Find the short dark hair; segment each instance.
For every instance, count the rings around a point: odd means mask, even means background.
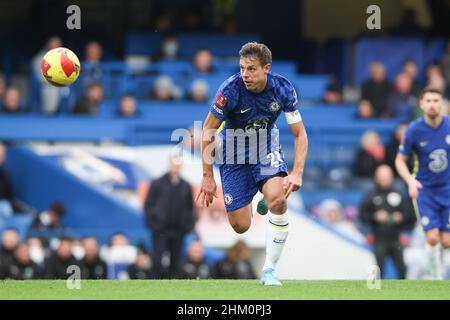
[[[262,43],[253,42],[249,42],[245,44],[244,44],[240,50],[239,52],[239,56],[242,57],[254,56],[257,57],[260,62],[263,67],[267,64],[271,64],[272,62],[272,54],[270,50],[266,45]]]
[[[102,82],[101,82],[97,80],[91,80],[87,85],[86,87],[87,89],[88,90],[92,88],[97,87],[103,88],[103,86]]]
[[[436,88],[432,87],[425,87],[421,92],[419,98],[420,101],[424,96],[427,93],[435,93],[440,95],[443,96],[443,95],[442,91]]]
[[[60,217],[64,215],[65,211],[65,207],[64,206],[61,202],[57,201],[55,201],[50,205],[49,210],[55,213],[60,216]]]

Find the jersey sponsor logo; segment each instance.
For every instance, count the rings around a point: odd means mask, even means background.
[[[267,126],[269,122],[269,120],[268,118],[264,118],[262,119],[258,119],[250,120],[245,127],[245,132],[249,133],[253,133],[262,129],[267,129]]]
[[[222,109],[224,108],[227,103],[228,99],[221,94],[223,93],[219,93],[214,104],[217,108]]]
[[[230,205],[233,201],[233,198],[231,194],[227,193],[224,196],[224,201],[226,205]]]
[[[251,110],[251,108],[247,108],[247,109],[240,110],[241,115],[242,114],[246,113]]]
[[[275,102],[271,102],[269,106],[269,108],[272,110],[270,111],[277,112],[279,109],[280,111],[280,104],[279,106],[278,102],[274,101]]]
[[[438,173],[442,172],[446,170],[448,166],[448,162],[447,151],[444,149],[437,149],[430,153],[429,158],[432,159],[428,166],[430,170],[434,173]]]
[[[423,148],[424,147],[428,144],[428,141],[423,141],[419,143],[419,146]]]
[[[450,145],[450,135],[447,135],[446,138],[446,143]]]

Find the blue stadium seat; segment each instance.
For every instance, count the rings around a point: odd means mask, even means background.
[[[227,57],[234,57],[238,56],[238,53],[243,44],[252,41],[260,41],[260,36],[256,34],[250,34],[228,35],[221,33],[181,33],[177,36],[180,46],[180,55],[184,57],[192,57],[198,49],[205,48],[209,49],[214,56]]]
[[[125,50],[125,55],[148,55],[153,56],[158,54],[160,50],[160,47],[163,36],[161,33],[155,32],[129,32],[126,37]]]
[[[15,214],[11,216],[4,220],[0,220],[0,236],[4,230],[10,228],[12,228],[17,230],[21,239],[24,240],[27,234],[28,229],[34,219],[34,214],[30,213],[15,213]]]
[[[348,81],[349,57],[350,57],[350,43],[347,39],[334,38],[329,40],[325,43],[323,51],[324,58],[324,72],[327,74],[335,74],[340,84],[346,84]]]
[[[308,75],[302,74],[297,76],[290,79],[291,83],[293,84],[297,91],[300,100],[310,100],[317,101],[321,100],[326,90],[328,83],[328,77],[324,75]]]
[[[271,67],[271,71],[272,71],[281,75],[289,79],[293,76],[297,74],[297,63],[294,61],[274,60],[273,61]]]

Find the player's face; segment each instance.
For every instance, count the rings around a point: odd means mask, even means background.
[[[439,116],[440,116],[443,103],[442,96],[437,93],[429,92],[424,95],[420,101],[420,106],[424,112],[425,116],[429,117],[429,118],[433,119]]]
[[[240,72],[247,90],[257,93],[262,91],[265,87],[267,80],[267,75],[270,69],[270,64],[266,64],[265,66],[262,66],[258,58],[254,56],[249,56],[245,57],[240,57]]]

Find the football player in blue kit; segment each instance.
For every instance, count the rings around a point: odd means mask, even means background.
[[[417,206],[422,227],[426,234],[428,260],[434,279],[443,279],[442,260],[442,248],[450,248],[450,170],[449,166],[450,156],[450,117],[442,115],[442,111],[444,104],[442,93],[438,90],[431,88],[425,88],[420,95],[420,108],[424,111],[424,116],[411,123],[408,127],[403,143],[399,146],[399,152],[396,159],[396,167],[400,175],[408,185],[409,196],[417,200]],[[413,153],[417,156],[418,164],[418,170],[417,175],[412,175],[407,166],[407,160]]]
[[[240,58],[240,72],[227,79],[219,88],[214,102],[205,120],[202,136],[202,151],[203,175],[200,191],[196,198],[204,205],[209,206],[217,195],[212,165],[214,161],[219,163],[225,205],[230,225],[238,233],[244,233],[250,228],[252,216],[252,200],[258,190],[263,194],[269,210],[266,229],[266,256],[261,279],[262,285],[281,285],[274,271],[288,235],[287,199],[291,192],[298,190],[302,185],[302,178],[308,145],[307,136],[298,107],[297,95],[292,85],[286,78],[271,72],[272,54],[267,45],[251,42],[244,45],[239,52]],[[278,131],[275,122],[282,111],[294,137],[294,163],[292,171],[289,173],[279,141]],[[223,156],[218,160],[217,152]]]

